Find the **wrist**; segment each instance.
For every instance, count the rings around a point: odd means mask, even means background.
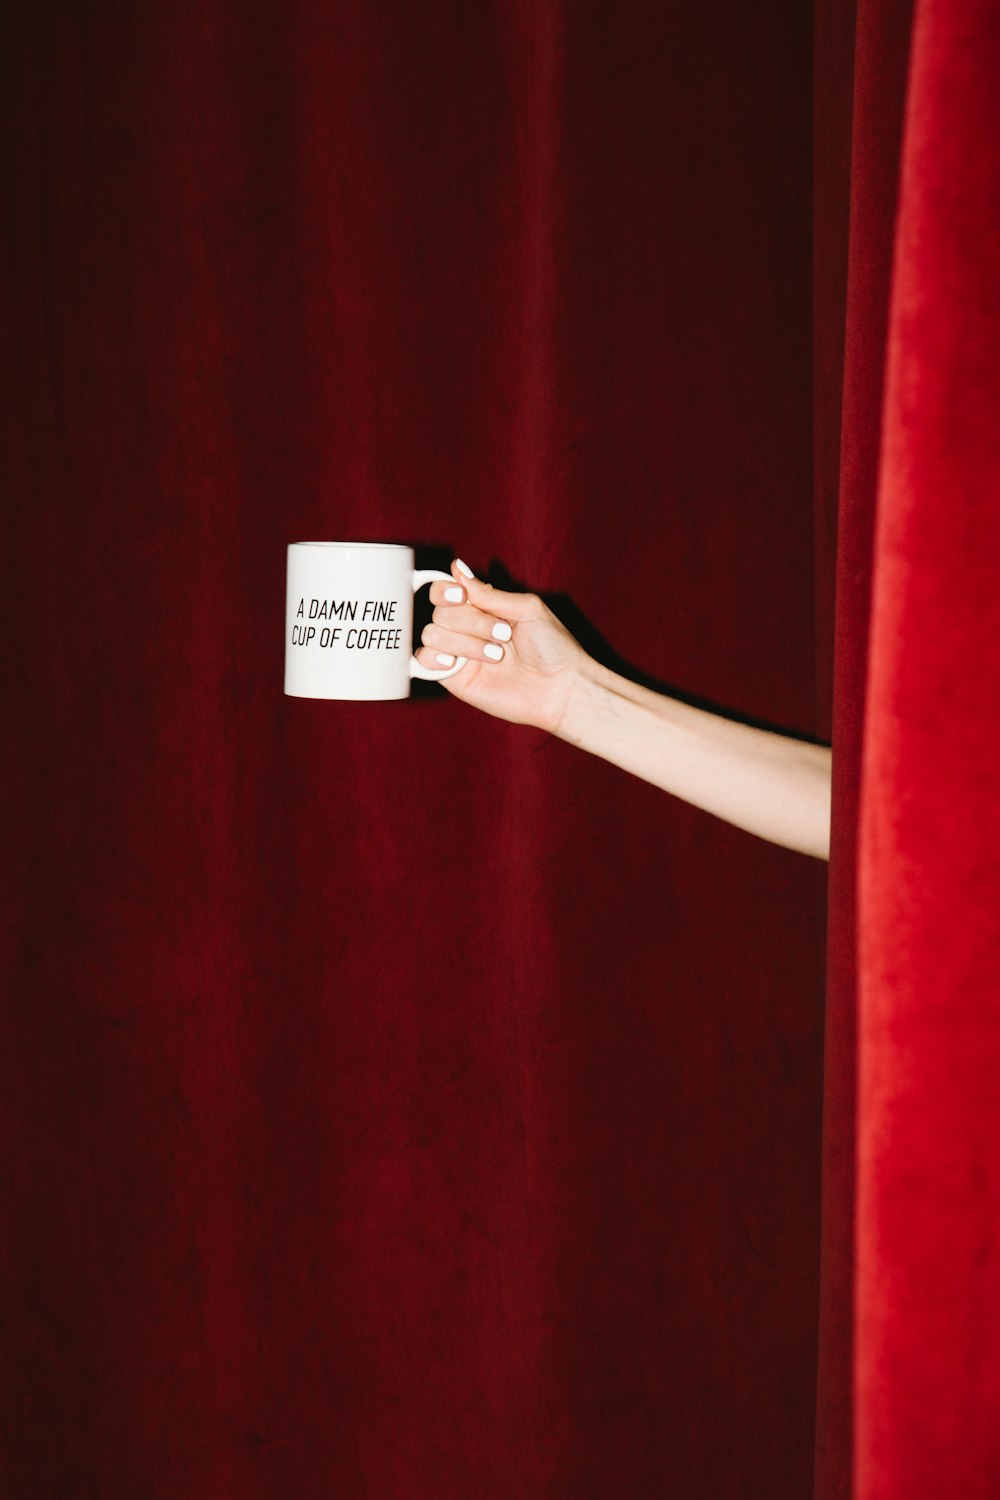
[[[587,726],[599,712],[613,690],[614,673],[588,656],[571,670],[559,710],[547,728],[558,738],[578,746],[585,742]]]

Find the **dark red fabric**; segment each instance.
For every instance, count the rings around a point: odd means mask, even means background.
[[[834,660],[843,658],[844,641],[835,639],[835,624],[844,614],[835,611],[836,569],[831,564],[837,548],[851,182],[851,161],[855,18],[853,0],[822,0],[815,5],[813,227],[813,409],[817,686],[819,730],[828,740],[832,734]],[[853,992],[842,966],[842,951],[853,939],[853,910],[845,898],[843,850],[839,838],[833,843],[829,890],[827,1001],[824,1022],[823,1169],[814,1500],[839,1500],[849,1492],[851,1461],[851,1291],[853,1184]]]
[[[857,1492],[861,1500],[993,1497],[1000,1488],[1000,1268],[997,1261],[1000,1038],[1000,751],[1000,420],[1000,13],[990,0],[920,0],[914,32],[895,255],[876,551],[862,802],[859,922],[861,980],[857,1384]]]
[[[699,7],[427,3],[97,3],[6,7],[0,64],[4,71],[4,695],[11,708],[2,779],[8,803],[2,1061],[4,1183],[2,1489],[7,1495],[204,1500],[317,1494],[407,1500],[806,1495],[811,1487],[817,1331],[823,867],[719,823],[541,734],[483,718],[436,691],[411,702],[349,705],[286,700],[281,693],[284,546],[292,539],[362,537],[416,542],[426,564],[460,552],[474,567],[564,595],[622,657],[680,689],[807,734],[817,727],[811,479],[811,19],[797,0]]]

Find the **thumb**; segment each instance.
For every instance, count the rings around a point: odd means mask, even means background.
[[[452,566],[453,575],[465,587],[468,599],[474,605],[486,613],[514,623],[539,618],[544,612],[544,605],[537,595],[530,593],[517,593],[499,589],[475,576],[457,558]]]

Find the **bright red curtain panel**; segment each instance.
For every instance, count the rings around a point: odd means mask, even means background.
[[[938,0],[920,5],[914,29],[892,292],[863,785],[860,932],[861,973],[857,1404],[857,1492],[860,1500],[994,1497],[1000,1487],[1000,1265],[995,1248],[1000,1227],[1000,880],[1000,419],[1000,10],[986,0]]]

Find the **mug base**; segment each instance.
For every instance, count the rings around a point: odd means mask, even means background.
[[[311,699],[317,701],[398,701],[409,697],[410,693],[408,685],[403,691],[390,693],[364,690],[350,691],[337,691],[328,693],[312,691],[298,691],[285,687],[283,695],[304,699]]]

